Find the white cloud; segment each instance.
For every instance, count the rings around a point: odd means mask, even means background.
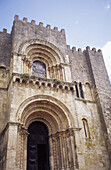
[[[111,41],[109,41],[103,46],[102,50],[105,63],[108,73],[110,80],[111,83]]]
[[[108,1],[106,6],[105,7],[106,10],[109,10],[111,7],[111,3]]]

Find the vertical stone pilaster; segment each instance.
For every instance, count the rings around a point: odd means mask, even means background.
[[[63,146],[63,136],[62,135],[64,134],[59,133],[59,138],[60,148],[61,162],[61,170],[64,170],[64,159]]]
[[[53,78],[57,79],[57,73],[56,66],[53,66]]]
[[[28,134],[26,130],[26,134],[24,138],[24,170],[26,170],[27,166],[27,140]]]
[[[72,154],[71,156],[72,152],[70,147],[71,145],[70,140],[70,136],[68,132],[67,135],[67,150],[68,156],[67,154],[68,158],[68,163],[67,161],[68,165],[67,163],[67,168],[70,168],[72,163],[71,164],[72,161],[71,160]]]
[[[52,170],[54,169],[54,158],[53,149],[54,145],[53,147],[53,140],[51,135],[49,138],[49,139],[50,153],[49,154],[50,168]]]
[[[26,170],[27,162],[27,139],[28,133],[26,128],[21,125],[19,125],[18,128],[18,145],[17,145],[19,149],[18,148],[16,160],[17,164],[17,168],[21,170]]]
[[[64,81],[66,81],[65,74],[65,70],[63,66],[62,71],[63,82]]]
[[[70,145],[71,155],[71,159],[72,163],[71,164],[71,169],[73,169],[71,170],[76,169],[77,165],[76,156],[75,143],[74,136],[74,132],[72,128],[70,131],[69,129],[69,135]]]
[[[53,144],[52,146],[54,162],[54,170],[58,169],[58,168],[62,170],[73,170],[77,169],[78,166],[77,161],[77,154],[76,152],[74,131],[73,129],[69,129],[65,131],[57,132],[57,133],[53,135]]]
[[[62,72],[63,68],[61,68],[60,73],[60,80],[63,81],[63,70]]]
[[[17,143],[17,124],[15,123],[9,123],[8,132],[8,140],[7,153],[6,168],[6,170],[12,170],[12,166],[14,170],[15,168],[16,170],[16,157]]]

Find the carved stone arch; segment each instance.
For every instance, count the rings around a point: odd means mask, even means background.
[[[54,58],[56,55],[56,60],[58,60],[59,58],[60,63],[64,63],[65,61],[64,57],[62,53],[59,49],[60,48],[58,48],[54,45],[46,41],[37,39],[32,39],[30,40],[25,42],[20,45],[18,52],[19,53],[23,55],[26,55],[26,49],[31,45],[37,44],[36,45],[38,44],[42,46],[40,47],[44,46],[48,49],[50,49],[53,53],[54,54],[55,54]]]
[[[2,69],[6,70],[6,66],[2,65],[0,65],[0,69]]]
[[[46,66],[46,78],[54,79],[58,79],[62,81],[64,81],[65,78],[64,73],[65,75],[64,69],[62,65],[65,61],[64,58],[64,56],[60,50],[54,45],[46,41],[37,39],[33,39],[25,42],[20,45],[18,52],[21,57],[22,57],[21,64],[21,68],[23,73],[27,73],[31,74],[33,73],[32,69],[32,65],[34,61],[42,61]]]
[[[41,61],[45,63],[47,67],[51,67],[53,63],[51,59],[49,58],[48,60],[47,57],[45,54],[41,54],[37,55],[39,54],[32,56],[33,57],[32,62],[37,61],[35,60]],[[50,61],[50,62],[47,61],[51,60]],[[43,56],[44,56],[44,57],[43,58]]]
[[[56,53],[55,52],[55,51],[48,47],[43,45],[37,44],[30,44],[32,45],[28,46],[25,52],[26,57],[31,58],[29,59],[33,61],[34,56],[39,56],[37,57],[41,56],[40,57],[47,60],[49,64],[49,66],[56,65],[56,64],[60,64],[60,60]]]
[[[18,166],[26,167],[28,161],[27,160],[27,138],[24,137],[25,133],[26,135],[28,134],[27,130],[30,125],[34,122],[40,122],[46,125],[47,129],[48,129],[50,154],[49,155],[50,168],[51,170],[56,169],[69,169],[67,168],[74,170],[77,165],[77,160],[76,151],[74,151],[75,145],[74,119],[70,111],[66,106],[64,106],[66,105],[56,98],[46,95],[37,95],[27,99],[23,102],[21,104],[16,114],[16,121],[21,125],[21,129],[19,131],[18,138],[19,144],[18,144],[20,149],[19,150],[17,156],[18,162]],[[68,148],[70,151],[70,155],[71,155],[68,159]]]
[[[31,114],[39,118],[40,120],[40,115],[42,120],[45,118],[48,122],[48,118],[50,119],[49,124],[51,121],[56,123],[54,124],[57,124],[56,132],[57,131],[61,130],[59,129],[65,130],[70,127],[74,127],[74,120],[70,111],[69,110],[62,102],[55,98],[50,96],[38,95],[36,96],[34,96],[27,99],[21,104],[16,114],[16,118],[19,122],[24,124],[24,125],[28,126],[28,123],[26,122],[30,122],[29,117],[32,119],[34,118],[32,117],[34,116],[30,117]],[[55,131],[51,132],[54,133],[54,132]]]

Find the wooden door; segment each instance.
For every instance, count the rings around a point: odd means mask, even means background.
[[[49,170],[49,147],[48,136],[48,132],[47,128],[43,123],[39,122],[34,122],[30,124],[28,130],[29,134],[28,138],[27,153],[27,170]]]

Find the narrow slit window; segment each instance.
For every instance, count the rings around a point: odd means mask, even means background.
[[[77,83],[75,84],[76,96],[77,97],[79,98],[79,93]]]
[[[80,96],[82,98],[84,98],[82,85],[80,82],[79,84]]]
[[[89,128],[88,123],[86,119],[82,119],[84,130],[85,136],[86,138],[90,138]]]
[[[85,134],[85,137],[87,137],[87,134],[85,122],[83,121],[84,130]]]

